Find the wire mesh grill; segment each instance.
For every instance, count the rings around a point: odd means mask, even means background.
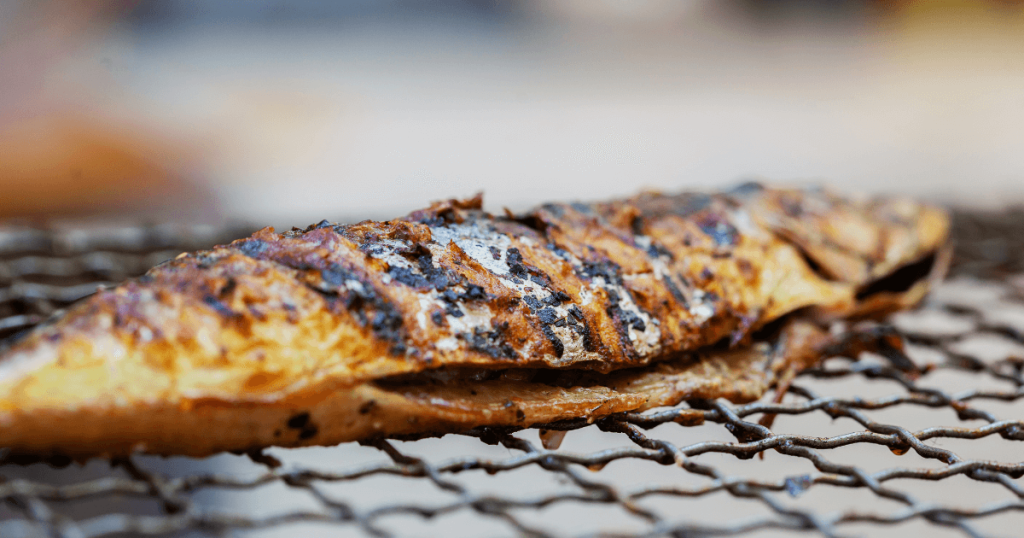
[[[906,372],[869,353],[856,358],[835,357],[800,375],[781,403],[772,403],[771,394],[754,404],[734,405],[721,401],[690,401],[670,409],[614,416],[591,423],[581,420],[516,431],[489,429],[412,442],[398,441],[220,455],[200,460],[139,456],[113,461],[27,463],[5,455],[0,469],[0,536],[307,536],[653,536],[788,535],[797,530],[822,535],[1011,535],[1024,521],[1024,444],[1024,343],[1024,211],[993,214],[956,213],[954,232],[959,246],[951,277],[917,312],[899,314],[888,321],[904,338],[917,371]],[[49,228],[0,226],[0,346],[100,285],[133,276],[174,255],[242,235],[239,230],[172,227]],[[757,423],[767,413],[778,414],[772,430]]]

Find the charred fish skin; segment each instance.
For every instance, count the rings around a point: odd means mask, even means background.
[[[745,345],[754,331],[790,312],[812,308],[838,317],[860,313],[859,306],[870,302],[876,311],[909,305],[922,291],[869,294],[880,278],[942,249],[949,226],[942,210],[900,200],[851,201],[824,190],[785,190],[750,186],[721,193],[642,194],[630,199],[601,203],[546,204],[524,214],[496,217],[483,212],[481,198],[441,202],[397,220],[344,225],[325,222],[279,234],[268,228],[230,244],[181,256],[111,290],[104,290],[75,307],[62,319],[39,328],[0,357],[0,443],[41,449],[66,443],[29,427],[41,417],[102,425],[146,422],[144,408],[169,421],[233,420],[259,409],[291,409],[298,397],[314,408],[327,391],[356,390],[374,380],[446,367],[583,369],[601,372],[640,367],[723,341]],[[174,453],[183,442],[154,435],[134,440],[153,452]],[[823,227],[831,211],[860,226]],[[860,260],[856,270],[837,270],[850,259]],[[286,442],[264,438],[262,445]],[[322,435],[309,442],[331,442]]]

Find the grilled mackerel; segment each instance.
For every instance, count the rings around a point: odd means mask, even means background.
[[[947,265],[948,216],[941,210],[901,198],[851,200],[822,189],[786,190],[748,184],[723,193],[645,194],[615,202],[547,204],[521,215],[493,216],[481,210],[481,199],[441,202],[397,220],[342,225],[326,222],[279,234],[270,228],[212,250],[184,254],[114,288],[98,292],[0,354],[0,444],[18,453],[61,454],[79,458],[141,451],[200,456],[223,450],[336,443],[385,436],[432,435],[490,425],[521,426],[671,405],[688,398],[756,399],[783,374],[812,363],[828,337],[809,322],[876,316],[915,304]]]

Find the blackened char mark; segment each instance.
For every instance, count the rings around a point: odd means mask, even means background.
[[[501,323],[492,323],[492,331],[485,331],[482,327],[477,327],[472,334],[462,336],[467,342],[470,349],[483,353],[497,359],[515,360],[521,358],[515,349],[504,340],[504,333],[508,328],[509,324],[506,322]]]
[[[353,274],[337,263],[331,262],[325,267],[320,269],[320,274],[323,281],[330,286],[337,287],[344,285],[349,280],[357,280]]]
[[[717,246],[735,246],[738,240],[738,230],[722,216],[712,213],[707,213],[702,215],[696,221],[702,232],[711,237]]]
[[[564,353],[564,345],[549,325],[542,325],[542,331],[551,343],[554,349],[556,357],[561,358]]]
[[[552,306],[557,306],[563,303],[568,302],[572,299],[570,296],[564,292],[559,290],[560,291],[555,291],[550,295],[546,297],[541,301],[546,304]]]
[[[546,324],[554,324],[559,318],[557,312],[553,308],[547,307],[537,312],[537,314],[541,321]]]
[[[622,309],[618,304],[621,299],[615,291],[609,291],[609,305],[607,308],[608,313],[625,327],[632,327],[637,330],[642,332],[646,330],[646,325],[642,319],[635,313],[629,310]]]
[[[644,235],[645,231],[645,227],[646,223],[642,215],[634,215],[630,220],[630,229],[634,235]]]
[[[566,250],[560,247],[554,243],[547,243],[545,246],[546,248],[557,256],[565,261],[571,261],[572,255]]]
[[[566,322],[570,328],[580,335],[583,341],[584,349],[589,352],[597,351],[598,347],[598,343],[593,335],[582,311],[577,305],[572,305],[567,309],[569,314],[565,319]]]
[[[218,298],[210,294],[206,294],[203,298],[203,302],[212,308],[219,315],[225,318],[232,319],[240,316],[241,315],[234,311]]]
[[[301,429],[307,426],[310,420],[310,413],[306,412],[301,412],[296,414],[289,418],[286,424],[288,428],[293,429]]]
[[[237,286],[237,280],[233,277],[228,277],[225,282],[225,283],[218,292],[219,296],[223,298],[224,297],[230,295],[234,291]]]
[[[523,302],[525,302],[532,312],[538,312],[544,308],[541,302],[535,297],[531,295],[527,295],[523,297]]]
[[[268,250],[269,246],[264,240],[250,238],[234,245],[237,250],[249,257],[258,259]]]
[[[310,414],[307,412],[301,412],[289,418],[286,424],[289,429],[294,429],[299,430],[299,439],[305,440],[316,436],[318,432],[318,427],[310,421]]]
[[[524,262],[520,251],[514,247],[509,247],[506,252],[506,261],[509,266],[510,274],[520,279],[532,281],[542,287],[550,287],[551,283],[550,278],[542,271],[538,268]]]
[[[653,258],[657,258],[664,257],[670,260],[674,260],[675,258],[673,254],[666,248],[660,244],[652,241],[646,250],[647,254]]]
[[[666,274],[663,278],[664,283],[670,292],[677,302],[685,308],[688,308],[688,302],[686,298],[681,291],[676,285],[672,279]]]
[[[311,257],[310,260],[319,260],[320,266],[305,263],[294,264],[296,269],[307,271],[319,270],[320,279],[319,286],[315,282],[305,281],[307,287],[321,295],[326,301],[331,310],[337,313],[349,312],[362,327],[369,327],[376,337],[391,343],[391,351],[395,354],[403,354],[406,350],[406,334],[403,317],[400,310],[376,289],[372,281],[337,263]],[[351,289],[343,286],[351,280],[361,284]]]
[[[434,266],[431,253],[425,249],[417,249],[415,256],[418,272],[414,271],[410,268],[396,265],[389,267],[388,274],[397,281],[407,286],[420,290],[432,288],[441,291],[451,285],[456,278],[443,268]]]
[[[403,255],[413,258],[417,265],[418,271],[405,267],[394,265],[388,269],[388,274],[396,281],[417,290],[435,290],[439,293],[438,297],[445,304],[445,312],[457,318],[463,317],[464,313],[459,304],[466,301],[483,301],[489,299],[488,295],[482,286],[471,283],[463,276],[442,267],[435,266],[430,251],[420,245],[416,245]],[[457,291],[456,286],[462,286],[462,291]]]
[[[602,277],[609,283],[618,285],[622,285],[621,271],[620,266],[609,260],[602,260],[598,261],[584,261],[580,272],[585,279],[592,280],[598,277]]]
[[[332,223],[326,219],[324,219],[319,222],[315,224],[312,224],[301,230],[302,233],[307,233],[316,230],[326,228],[334,228],[339,225]]]
[[[631,327],[643,333],[646,329],[646,325],[643,320],[636,313],[624,309],[619,306],[620,296],[613,290],[605,290],[608,294],[608,302],[606,308],[606,312],[612,319],[619,337],[619,341],[625,355],[630,359],[635,360],[640,358],[629,336]]]

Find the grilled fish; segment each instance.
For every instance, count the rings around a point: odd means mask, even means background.
[[[765,343],[752,344],[753,336],[784,316],[817,321],[875,316],[916,303],[948,264],[948,218],[942,210],[903,199],[849,199],[823,189],[773,189],[750,183],[722,193],[644,194],[616,202],[547,204],[526,213],[494,216],[482,211],[482,198],[441,202],[397,220],[342,225],[326,222],[278,234],[270,227],[231,244],[182,255],[112,289],[102,290],[23,338],[0,355],[0,444],[22,453],[58,453],[80,458],[143,450],[151,453],[200,455],[272,445],[327,444],[386,435],[428,435],[489,425],[527,425],[666,405],[691,397],[754,400],[776,380],[780,369],[807,365],[806,359],[773,361]]]

